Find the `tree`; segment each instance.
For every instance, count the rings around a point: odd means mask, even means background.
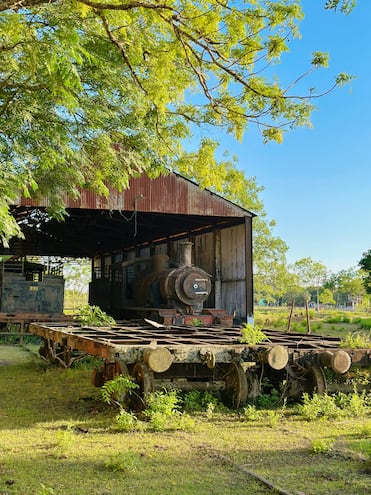
[[[307,290],[311,287],[315,288],[316,294],[316,298],[317,310],[319,310],[319,291],[325,279],[327,272],[326,267],[322,264],[313,260],[309,257],[298,260],[293,264],[293,270],[299,277],[302,287]]]
[[[230,189],[241,179],[232,162],[218,162],[215,158],[217,144],[204,136],[190,149],[195,141],[194,130],[200,128],[206,137],[210,126],[218,127],[240,139],[249,124],[258,125],[264,140],[281,141],[286,128],[308,124],[313,98],[320,96],[312,89],[305,95],[295,93],[295,85],[303,80],[302,75],[288,87],[281,86],[271,70],[264,78],[264,69],[280,60],[281,54],[288,50],[288,42],[298,36],[298,23],[302,17],[299,1],[277,1],[259,0],[245,4],[234,0],[158,0],[3,0],[0,4],[0,48],[2,59],[0,74],[0,235],[3,243],[21,231],[9,213],[9,206],[21,194],[32,197],[48,196],[51,202],[50,213],[60,219],[65,213],[63,200],[66,194],[77,198],[80,188],[89,188],[101,194],[107,194],[107,182],[119,188],[127,187],[130,177],[146,172],[153,177],[171,168],[198,180],[201,185],[221,192],[229,180]],[[328,55],[315,51],[307,75],[316,69],[327,65]],[[347,81],[350,77],[341,73],[334,82],[334,87]]]
[[[80,259],[68,260],[64,263],[63,270],[63,274],[65,282],[65,290],[74,296],[77,300],[73,301],[75,309],[81,299],[83,299],[87,305],[87,296],[89,283],[91,280],[91,262],[89,259]]]
[[[331,305],[336,305],[336,302],[334,298],[333,293],[329,288],[325,288],[320,292],[319,297],[319,302],[322,304],[326,305],[330,304]]]
[[[336,301],[338,305],[345,305],[351,303],[353,307],[365,294],[365,289],[363,283],[362,274],[361,270],[352,269],[342,270],[337,273],[330,276],[324,285],[324,287],[333,290]]]
[[[335,11],[339,10],[343,13],[348,14],[353,10],[356,5],[356,0],[328,0],[325,5],[326,10],[327,9],[331,9]]]
[[[371,294],[371,250],[370,248],[367,252],[363,253],[361,260],[359,261],[359,265],[364,272],[364,278],[363,276],[364,286],[367,294]]]
[[[254,298],[257,303],[262,300],[269,303],[277,303],[285,293],[287,287],[290,283],[289,278],[289,273],[287,272],[285,255],[287,250],[286,244],[280,239],[269,233],[259,235],[259,231],[254,231]]]

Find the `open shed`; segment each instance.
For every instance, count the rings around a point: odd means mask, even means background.
[[[121,192],[111,188],[107,198],[82,189],[79,200],[65,198],[68,215],[62,223],[49,217],[46,211],[48,198],[37,201],[21,197],[12,207],[12,213],[21,227],[25,236],[24,240],[12,239],[9,248],[0,245],[0,254],[72,257],[88,257],[92,259],[92,284],[90,292],[90,302],[99,305],[109,313],[117,306],[121,293],[122,280],[115,280],[114,266],[132,258],[165,254],[176,260],[179,240],[193,242],[192,264],[200,267],[212,276],[212,291],[204,306],[222,309],[244,321],[253,317],[252,220],[254,214],[207,190],[200,189],[197,184],[173,173],[152,180],[145,175],[131,180],[129,188]]]

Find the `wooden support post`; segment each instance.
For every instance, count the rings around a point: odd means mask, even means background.
[[[222,267],[221,246],[221,233],[219,229],[214,232],[215,252],[215,272],[214,295],[215,300],[214,304],[216,309],[223,309],[222,300],[221,276]]]
[[[306,316],[307,332],[305,333],[309,334],[311,333],[310,318],[309,312],[308,297],[305,297],[305,304],[306,312]]]
[[[246,297],[246,317],[248,322],[253,320],[253,307],[254,303],[253,290],[253,264],[252,241],[252,217],[245,217],[245,265]]]
[[[290,312],[288,322],[287,332],[290,332],[291,328],[292,318],[295,302],[295,300],[293,297],[291,304]]]

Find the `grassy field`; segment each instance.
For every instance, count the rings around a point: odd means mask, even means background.
[[[352,417],[306,421],[298,413],[296,408],[255,412],[249,415],[239,411],[228,411],[195,414],[189,429],[155,432],[148,428],[130,432],[117,432],[115,425],[116,412],[101,402],[97,390],[90,383],[91,371],[83,369],[60,369],[51,367],[21,347],[2,345],[0,349],[0,495],[96,495],[229,494],[260,494],[273,493],[240,468],[246,469],[266,478],[289,493],[305,495],[365,495],[370,493],[371,417],[369,412],[358,418]]]
[[[310,309],[310,320],[311,330],[313,334],[322,336],[329,335],[342,337],[355,332],[364,332],[369,333],[371,330],[371,313],[333,310],[321,311],[317,311]],[[290,308],[255,308],[255,322],[260,328],[273,329],[283,331],[287,331]],[[292,319],[291,331],[305,333],[307,329],[306,324],[306,316],[305,309],[301,308],[295,308]]]

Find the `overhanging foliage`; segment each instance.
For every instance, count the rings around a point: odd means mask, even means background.
[[[20,231],[8,211],[8,206],[21,194],[34,197],[47,195],[52,203],[50,210],[55,217],[63,218],[64,193],[77,197],[80,186],[107,195],[107,181],[120,188],[126,187],[130,177],[146,172],[154,177],[169,167],[195,179],[203,186],[221,191],[227,183],[230,191],[242,190],[245,179],[230,161],[218,162],[215,157],[216,143],[205,137],[197,142],[193,134],[196,127],[204,127],[204,136],[208,136],[208,126],[217,126],[240,139],[250,123],[258,125],[264,140],[281,141],[285,129],[308,124],[313,98],[320,96],[310,90],[307,95],[295,94],[295,83],[302,80],[302,75],[291,86],[283,87],[266,69],[279,60],[291,40],[299,35],[297,26],[302,14],[299,1],[254,1],[247,3],[212,0],[110,1],[71,0],[65,1],[7,0],[0,3],[0,48],[2,59],[0,74],[0,156],[2,166],[0,180],[0,233],[3,243]],[[327,63],[327,55],[316,52],[306,75]],[[339,75],[333,86],[347,81],[349,76]],[[244,204],[247,197],[234,196]]]

